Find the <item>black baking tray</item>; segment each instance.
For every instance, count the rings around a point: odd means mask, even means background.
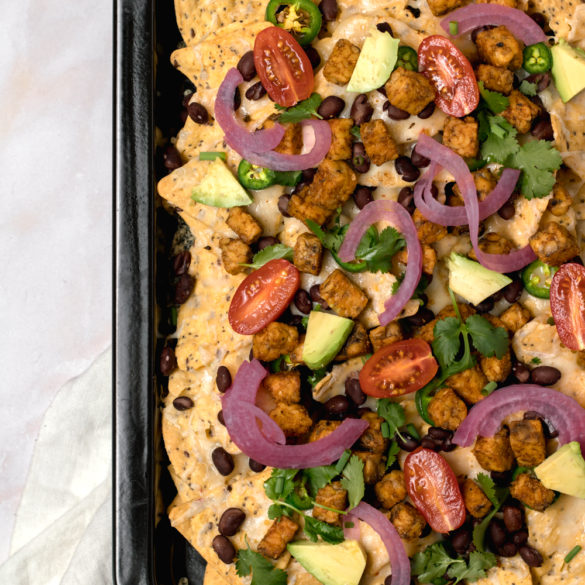
[[[189,585],[201,585],[206,563],[177,531],[171,527],[164,511],[176,493],[166,468],[167,463],[160,432],[160,397],[165,393],[164,380],[157,372],[157,358],[165,336],[171,333],[163,302],[166,270],[176,219],[166,213],[156,200],[155,181],[165,173],[160,145],[160,136],[172,137],[180,127],[181,90],[185,80],[170,64],[169,55],[180,41],[172,0],[118,0],[114,5],[114,278],[114,349],[113,372],[114,387],[113,518],[113,561],[114,583],[118,585],[178,585],[181,578],[187,578]]]

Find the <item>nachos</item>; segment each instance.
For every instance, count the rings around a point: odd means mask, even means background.
[[[565,0],[507,0],[467,4],[459,0],[398,0],[384,4],[362,0],[215,0],[175,0],[177,22],[185,44],[173,53],[172,62],[194,86],[185,96],[186,123],[166,151],[168,174],[157,185],[165,204],[178,213],[190,232],[189,246],[179,246],[173,259],[173,305],[178,311],[176,332],[161,354],[160,370],[169,378],[161,422],[177,496],[168,511],[171,522],[207,560],[206,584],[245,583],[256,585],[388,585],[476,583],[483,585],[576,585],[585,582],[585,274],[582,258],[585,212],[585,91],[585,7]]]

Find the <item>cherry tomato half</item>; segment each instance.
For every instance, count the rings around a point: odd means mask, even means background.
[[[290,303],[295,293],[299,287],[300,277],[298,269],[285,259],[276,259],[270,261],[247,276],[238,287],[231,301],[228,313],[228,319],[233,331],[245,335],[254,334],[279,317]]]
[[[560,338],[563,344],[573,351],[585,350],[585,267],[575,263],[563,264],[553,277],[550,290],[550,304],[553,318]]]
[[[455,474],[443,456],[429,449],[420,447],[406,457],[404,465],[404,478],[407,491],[413,503],[425,518],[433,530],[442,533],[447,533],[460,527],[465,520],[466,512],[462,495]]]
[[[438,365],[427,342],[417,338],[396,342],[381,348],[368,359],[359,375],[360,385],[366,394],[379,398],[397,396],[413,392],[423,387],[434,377],[438,370]]]
[[[257,72],[263,85],[271,99],[282,106],[288,107],[311,96],[314,86],[314,79],[312,67],[308,56],[291,34],[277,26],[264,29],[256,37],[254,48],[254,61]]]
[[[448,39],[439,35],[433,35],[424,39],[419,46],[418,53],[419,71],[425,75],[433,85],[436,91],[435,102],[440,109],[451,116],[460,117],[465,116],[473,111],[479,103],[479,91],[475,76],[470,62],[456,46]]]

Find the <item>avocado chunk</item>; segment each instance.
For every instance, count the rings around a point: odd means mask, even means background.
[[[314,370],[324,367],[332,360],[342,347],[352,330],[354,323],[351,319],[341,317],[320,311],[312,311],[309,316],[306,335],[303,347],[302,359],[308,367]]]
[[[556,87],[561,98],[565,103],[571,99],[585,88],[585,52],[571,46],[564,40],[560,39],[558,44],[553,46],[551,50],[553,58],[552,73]]]
[[[191,197],[194,201],[211,206],[224,208],[248,205],[254,201],[237,180],[225,164],[220,158],[217,158],[208,164],[208,169],[205,175],[199,184],[193,189]]]
[[[449,271],[449,287],[455,292],[474,305],[478,304],[499,290],[503,288],[512,282],[510,278],[498,272],[487,269],[479,263],[471,260],[453,252],[449,258],[447,264]]]
[[[388,80],[397,60],[399,39],[394,39],[389,33],[380,31],[374,27],[370,32],[364,43],[352,75],[347,87],[347,91],[364,93],[380,87]]]
[[[313,576],[324,585],[358,585],[366,565],[366,555],[358,541],[352,540],[346,540],[339,544],[330,544],[323,542],[297,541],[287,545],[288,550],[295,559]]]
[[[555,452],[534,469],[535,474],[545,487],[562,493],[580,498],[585,498],[585,461],[581,453],[580,445],[577,441],[573,441],[562,446]]]

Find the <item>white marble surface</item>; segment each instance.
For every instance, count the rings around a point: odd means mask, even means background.
[[[42,418],[62,385],[84,372],[111,343],[111,221],[112,19],[113,9],[109,0],[66,2],[55,0],[23,0],[3,3],[0,24],[0,196],[3,202],[0,217],[0,322],[3,328],[0,344],[2,370],[0,422],[0,564],[8,557],[16,509],[21,499]],[[61,433],[68,433],[68,420],[62,420]]]

